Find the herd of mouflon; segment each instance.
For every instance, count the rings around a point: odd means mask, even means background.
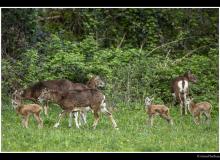
[[[16,112],[22,116],[22,125],[26,128],[28,128],[28,121],[29,117],[32,113],[37,122],[39,128],[43,128],[43,121],[40,116],[41,111],[44,110],[44,114],[48,116],[48,102],[53,102],[57,104],[61,107],[62,111],[59,115],[58,120],[53,127],[58,127],[63,116],[69,113],[69,127],[73,126],[72,125],[72,120],[74,116],[74,118],[76,127],[78,128],[82,125],[87,124],[87,114],[90,110],[94,116],[93,128],[95,129],[97,125],[100,118],[100,112],[109,118],[114,128],[118,129],[116,122],[113,117],[112,113],[107,106],[106,97],[99,88],[105,86],[105,84],[99,76],[93,76],[86,84],[80,83],[74,83],[66,79],[50,80],[45,81],[41,81],[25,89],[19,89],[14,91],[12,95],[12,105]],[[195,103],[189,95],[189,82],[196,83],[197,79],[190,71],[183,75],[175,78],[171,83],[171,93],[173,97],[174,102],[179,105],[181,115],[185,114],[186,116],[188,110],[192,114],[195,124],[200,125],[200,118],[203,114],[206,118],[206,122],[210,125],[211,117],[211,111],[212,107],[210,103],[206,102]],[[170,114],[169,108],[162,104],[156,104],[152,103],[154,97],[146,97],[144,101],[145,103],[145,109],[148,116],[148,120],[149,126],[153,126],[153,121],[155,116],[159,116],[167,121],[171,125],[173,125],[173,120]],[[24,104],[23,100],[30,100],[34,102],[33,104]],[[40,104],[44,104],[43,109]]]

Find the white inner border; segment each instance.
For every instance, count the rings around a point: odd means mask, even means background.
[[[220,142],[219,145],[219,151],[217,152],[74,152],[75,151],[71,152],[2,152],[1,147],[2,147],[2,143],[1,143],[0,150],[1,153],[143,153],[141,154],[148,153],[200,153],[199,155],[203,155],[202,153],[205,155],[207,155],[207,153],[219,153],[220,151]],[[208,8],[218,8],[220,12],[220,7],[0,7],[0,9],[5,8],[113,8],[111,9],[120,8],[178,8],[176,9],[181,8]],[[0,118],[0,122],[1,120],[0,126],[0,130],[1,134],[0,141],[1,142],[2,134],[1,129],[1,122],[2,124],[1,115]],[[0,13],[0,20],[2,23],[1,18],[1,10]],[[220,71],[219,73],[219,77],[218,82],[220,79]],[[218,112],[219,119],[219,123],[220,121],[220,117]],[[219,23],[220,21],[220,14],[219,16]],[[1,28],[0,30],[0,36],[1,34]],[[1,35],[0,37],[0,43],[1,41]],[[1,75],[1,69],[0,71],[0,77]],[[220,101],[220,93],[219,95],[219,99]],[[220,128],[220,123],[219,124],[219,130]],[[0,29],[1,27],[1,22],[0,24]],[[220,41],[220,36],[219,38],[219,43]],[[1,47],[1,42],[0,44],[0,49]],[[219,58],[219,63],[220,61],[220,56]],[[1,82],[0,84],[0,89],[1,87]],[[0,106],[1,104],[1,99],[0,101]],[[1,114],[1,109],[0,111],[0,116]],[[218,138],[218,143],[219,141],[219,137]],[[1,57],[0,55],[0,59],[1,61]],[[220,90],[220,85],[219,88]],[[0,94],[1,96],[1,92]],[[219,101],[217,102],[219,103]],[[220,135],[219,133],[218,137],[219,135]],[[218,27],[219,29],[219,26]],[[220,29],[219,30],[220,32]],[[220,112],[220,109],[219,110]]]

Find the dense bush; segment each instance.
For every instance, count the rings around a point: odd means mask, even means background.
[[[36,43],[30,43],[26,48],[21,51],[17,50],[17,55],[14,53],[9,56],[4,56],[2,60],[2,91],[5,99],[15,88],[25,87],[42,80],[65,78],[77,82],[86,83],[90,74],[98,74],[108,83],[104,90],[108,97],[117,103],[125,102],[127,106],[133,103],[143,103],[144,96],[154,96],[158,102],[171,103],[170,83],[173,78],[190,70],[198,77],[198,83],[191,85],[191,94],[198,100],[208,100],[217,105],[218,99],[218,35],[217,31],[218,25],[218,10],[212,9],[124,9],[111,9],[76,9],[58,10],[54,9],[42,10],[37,9],[34,13],[39,15],[44,18],[49,16],[59,15],[56,21],[45,20],[45,22],[40,21],[37,26],[33,25],[35,29],[35,39]],[[17,10],[11,9],[14,12],[3,10],[3,14],[16,14]],[[12,38],[9,34],[5,33],[4,37]],[[3,30],[6,31],[8,26],[3,26]],[[25,10],[19,13],[28,14]],[[77,30],[75,25],[80,28]],[[29,23],[25,24],[30,27]]]

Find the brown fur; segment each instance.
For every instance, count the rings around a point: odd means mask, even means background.
[[[89,80],[86,84],[87,87],[90,88],[95,89],[99,86],[105,87],[104,86],[105,84],[104,83],[99,76],[94,76],[90,79]]]
[[[43,127],[43,122],[41,118],[40,117],[40,112],[42,111],[42,107],[40,105],[36,104],[22,104],[22,100],[19,97],[19,95],[16,95],[16,99],[14,96],[12,100],[12,104],[13,106],[16,110],[17,114],[20,114],[22,117],[22,125],[26,128],[28,128],[28,123],[29,117],[32,113],[34,116],[34,117],[36,120],[38,124],[38,127],[41,128]]]
[[[182,76],[176,77],[171,83],[171,93],[175,93],[176,97],[180,97],[178,96],[179,92],[178,87],[178,82],[182,80],[185,80],[189,82],[194,82],[194,83],[196,82],[196,78],[195,76],[190,73],[192,72],[188,72],[186,73]],[[177,101],[179,102],[182,100],[178,98]],[[188,89],[187,91],[187,95],[189,93]]]
[[[195,103],[191,100],[193,99],[187,99],[187,102],[188,108],[193,117],[194,121],[195,124],[199,125],[200,123],[200,119],[201,115],[203,115],[204,114],[206,118],[206,120],[209,124],[211,120],[211,113],[212,105],[210,103],[206,102]]]
[[[30,100],[36,103],[38,103],[37,99],[40,95],[43,89],[46,88],[60,91],[75,90],[81,90],[89,88],[97,88],[99,84],[100,83],[102,82],[99,76],[93,76],[87,83],[87,85],[80,83],[74,83],[66,79],[51,80],[43,81],[37,83],[23,90],[23,93],[21,94],[22,98]],[[44,105],[44,110],[46,115],[48,115],[48,101],[45,107]]]
[[[86,107],[90,106],[90,107],[93,111],[95,119],[94,122],[93,126],[95,129],[99,119],[99,114],[98,114],[103,108],[105,114],[108,115],[112,122],[114,127],[116,128],[117,126],[115,123],[111,113],[107,111],[105,107],[102,108],[102,103],[104,102],[105,98],[105,96],[97,89],[91,89],[77,90],[73,90],[66,92],[62,92],[54,90],[49,90],[45,89],[39,97],[39,100],[49,100],[53,101],[58,104],[59,104],[63,111],[60,115],[60,118],[58,122],[58,124],[61,118],[65,113],[69,113],[73,111],[80,111],[82,107]]]
[[[172,120],[169,113],[169,108],[164,105],[153,105],[153,104],[149,106],[146,109],[146,111],[149,117],[149,123],[152,127],[153,125],[153,120],[156,115],[158,115],[162,118],[166,120],[167,120],[167,122],[172,124]]]
[[[166,120],[166,121],[172,125],[173,125],[173,122],[171,117],[170,116],[169,112],[169,108],[164,105],[157,105],[151,104],[151,101],[154,99],[151,99],[147,97],[146,96],[145,103],[145,107],[146,113],[147,113],[149,118],[148,121],[149,125],[152,126],[153,126],[153,121],[154,117],[158,115],[162,118]]]
[[[87,89],[83,90],[73,90],[65,92],[61,92],[56,90],[48,90],[49,94],[48,95],[46,91],[44,96],[43,94],[43,97],[56,103],[60,105],[63,110],[71,110],[71,111],[75,109],[75,107],[87,107],[91,105],[91,108],[94,110],[98,109],[100,104],[104,97],[102,93],[99,90],[95,89]]]
[[[180,112],[181,110],[181,116],[183,112],[184,107],[183,109],[184,106],[185,108],[185,114],[187,114],[185,102],[186,101],[184,97],[184,94],[187,98],[189,94],[189,86],[188,87],[186,91],[186,93],[182,93],[180,93],[178,85],[179,80],[180,81],[187,81],[189,85],[189,83],[190,82],[191,82],[195,83],[197,80],[195,76],[190,72],[185,73],[183,76],[176,77],[171,83],[171,93],[176,95],[175,96],[174,102],[175,101],[181,105]]]

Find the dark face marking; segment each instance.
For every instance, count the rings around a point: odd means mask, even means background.
[[[186,73],[184,76],[191,82],[196,83],[197,81],[197,79],[195,75],[194,75],[190,72]]]

